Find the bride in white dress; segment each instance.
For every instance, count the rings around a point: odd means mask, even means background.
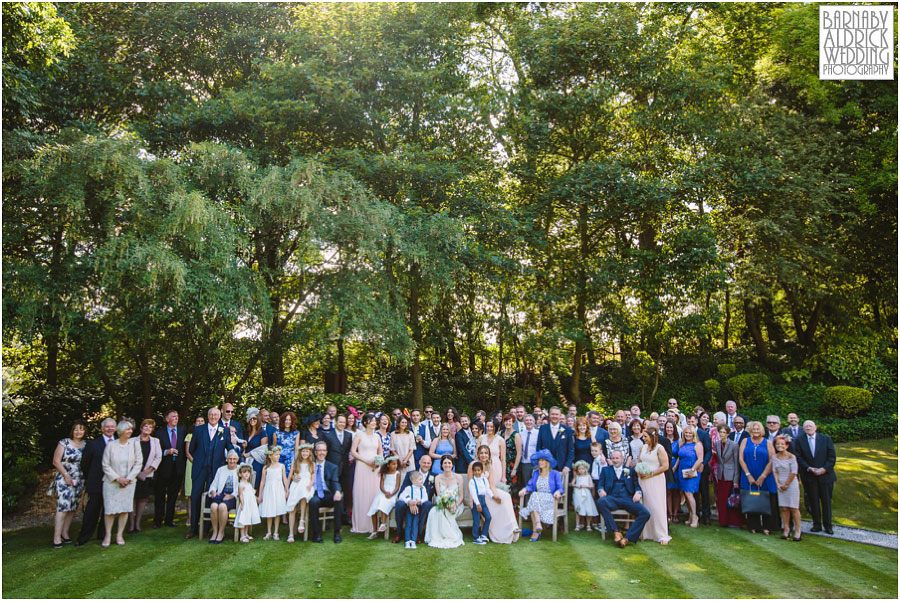
[[[457,517],[464,511],[463,498],[463,475],[454,473],[454,463],[452,457],[444,456],[441,460],[442,473],[435,478],[435,497],[433,501],[437,503],[437,498],[443,493],[455,492],[458,500],[454,511],[433,507],[428,516],[424,540],[429,546],[437,548],[455,548],[464,544],[462,533],[457,524]]]

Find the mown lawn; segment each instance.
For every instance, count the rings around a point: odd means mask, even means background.
[[[842,525],[861,527],[897,533],[898,522],[898,466],[897,443],[892,439],[878,440],[836,444],[837,461],[835,469],[838,480],[835,485],[833,504],[834,523]]]
[[[382,540],[369,541],[344,529],[344,543],[335,546],[328,537],[323,545],[255,540],[247,545],[229,542],[216,546],[183,539],[183,528],[150,530],[136,536],[126,535],[127,546],[102,549],[98,544],[55,550],[50,547],[51,528],[41,527],[3,534],[3,597],[156,597],[279,598],[302,597],[461,598],[576,597],[607,598],[681,597],[896,598],[898,590],[897,551],[807,535],[798,543],[712,526],[694,530],[679,524],[673,528],[674,539],[668,547],[646,542],[621,551],[595,533],[572,533],[553,544],[549,539],[535,544],[524,540],[512,546],[496,545],[479,546],[468,544],[455,550],[407,549]]]

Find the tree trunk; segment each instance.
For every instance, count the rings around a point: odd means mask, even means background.
[[[47,334],[46,338],[47,364],[47,371],[46,375],[47,381],[47,386],[52,388],[58,386],[58,363],[59,341],[59,328]]]
[[[345,364],[344,341],[343,337],[339,337],[337,341],[338,359],[338,369],[337,376],[338,380],[337,385],[337,390],[339,394],[346,394],[346,371]]]
[[[754,342],[756,349],[758,359],[762,362],[766,360],[768,351],[766,343],[762,335],[759,320],[758,310],[746,297],[743,302],[745,315],[745,320],[750,334]]]
[[[774,308],[770,299],[765,299],[762,303],[762,312],[769,340],[777,347],[783,346],[784,338],[784,333],[780,325],[775,318]]]
[[[262,342],[265,346],[264,357],[261,368],[262,383],[264,387],[280,387],[284,385],[284,373],[281,324],[280,326],[281,301],[280,297],[273,295],[270,301],[272,312],[272,321],[268,335],[264,336]]]
[[[502,387],[503,365],[503,338],[502,327],[498,333],[498,367],[495,385],[495,398],[497,405],[500,407]]]
[[[141,345],[137,350],[136,356],[141,378],[141,395],[142,395],[144,418],[150,418],[152,415],[152,396],[151,379],[149,367],[149,360],[147,356],[146,351]]]

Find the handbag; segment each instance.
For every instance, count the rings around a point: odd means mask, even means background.
[[[735,509],[740,509],[741,505],[741,496],[736,492],[732,492],[732,494],[728,496],[727,503],[728,508]]]
[[[766,515],[771,515],[770,496],[769,492],[761,489],[757,486],[754,492],[752,485],[749,490],[741,488],[740,495],[741,504],[743,513],[758,513]]]
[[[697,473],[696,472],[693,468],[688,468],[690,469],[682,469],[681,471],[681,475],[683,479],[690,479],[696,477]]]

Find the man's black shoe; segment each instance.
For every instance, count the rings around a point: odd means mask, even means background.
[[[334,537],[334,543],[337,544],[342,542],[342,539],[340,535],[338,534],[337,533]]]
[[[832,529],[830,528],[825,528],[825,533],[829,535],[833,535],[834,533]]]
[[[814,526],[811,528],[811,532],[821,532],[822,530],[823,529],[819,526]]]
[[[322,543],[324,542],[321,536],[316,536],[313,540],[312,542],[317,543]]]
[[[153,527],[153,529],[160,529],[161,527],[161,525],[159,524],[154,524]]]

